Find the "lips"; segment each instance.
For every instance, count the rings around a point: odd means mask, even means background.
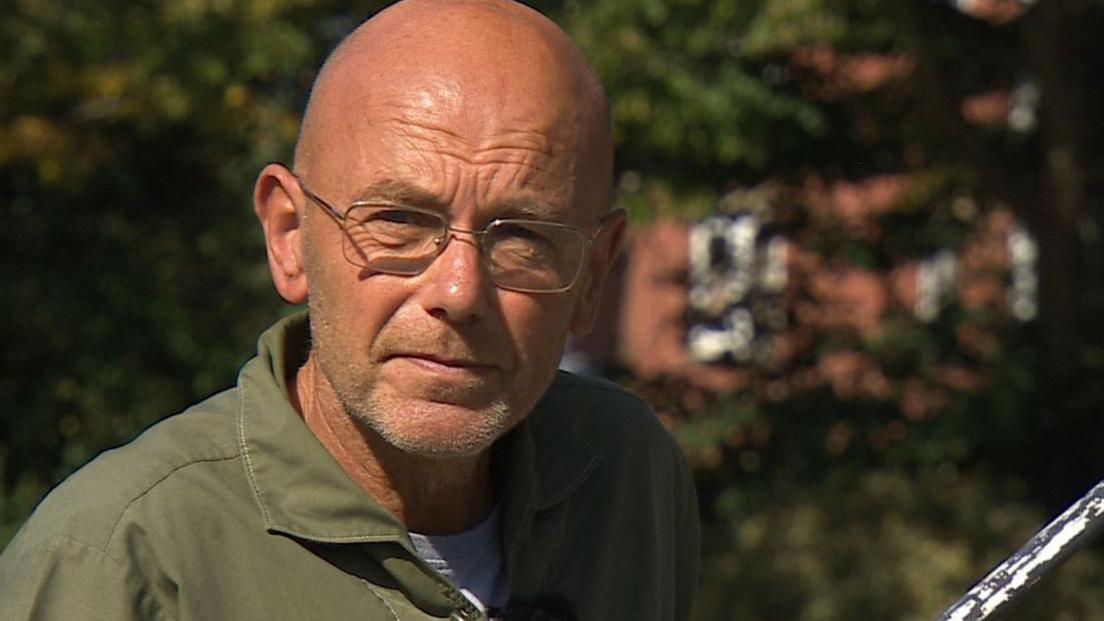
[[[436,366],[460,369],[481,370],[491,370],[499,367],[498,365],[487,363],[477,359],[468,357],[456,357],[435,353],[413,352],[402,352],[387,355],[386,360],[404,359],[413,362]]]
[[[375,360],[380,364],[399,362],[418,365],[429,370],[477,373],[482,374],[494,371],[508,371],[513,369],[508,353],[510,349],[500,335],[492,333],[463,335],[426,329],[418,326],[394,327],[386,331],[375,345]]]

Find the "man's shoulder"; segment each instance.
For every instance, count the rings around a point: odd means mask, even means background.
[[[632,426],[656,421],[656,415],[648,403],[627,389],[611,381],[602,378],[559,371],[543,399],[541,405],[549,409],[556,411],[557,415],[616,425],[627,425]]]
[[[133,514],[169,514],[200,499],[208,485],[227,482],[216,470],[236,467],[240,453],[236,431],[237,390],[227,390],[155,424],[129,443],[104,452],[66,479],[47,495],[11,545],[41,546],[60,539],[107,551],[113,537],[130,522],[141,522],[157,515],[133,517]]]
[[[577,445],[600,448],[603,452],[633,444],[645,450],[660,448],[668,449],[673,446],[672,438],[650,405],[640,397],[614,382],[599,378],[560,371],[539,405],[534,422],[538,430],[571,435],[571,441]]]

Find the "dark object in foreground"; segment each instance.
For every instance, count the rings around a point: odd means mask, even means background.
[[[939,617],[939,621],[977,621],[988,618],[1016,601],[1046,574],[1061,565],[1069,556],[1092,540],[1104,526],[1104,481],[1102,481],[1032,537],[1025,545],[999,565]]]

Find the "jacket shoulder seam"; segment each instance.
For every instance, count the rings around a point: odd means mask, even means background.
[[[178,472],[191,466],[207,463],[217,463],[237,459],[237,453],[218,457],[193,459],[178,465],[170,469],[150,483],[147,487],[133,496],[119,512],[104,543],[103,553],[107,554],[107,546],[114,537],[117,529],[130,508],[164,482]]]

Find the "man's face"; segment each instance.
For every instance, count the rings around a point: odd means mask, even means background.
[[[497,288],[487,277],[475,239],[459,232],[424,273],[410,277],[373,273],[345,260],[339,226],[316,206],[307,208],[306,268],[313,337],[312,354],[341,404],[359,422],[402,451],[429,456],[476,455],[527,414],[550,383],[568,331],[585,320],[585,292],[594,274],[589,261],[572,291],[555,294],[520,293]],[[498,93],[466,87],[449,77],[433,77],[372,97],[327,119],[329,146],[301,171],[304,183],[340,210],[355,200],[397,201],[446,214],[455,228],[480,229],[496,217],[533,217],[595,229],[600,209],[586,200],[601,193],[586,187],[587,150],[580,143],[580,121],[562,108],[513,89]]]

